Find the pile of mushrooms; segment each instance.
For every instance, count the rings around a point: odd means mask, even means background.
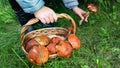
[[[67,39],[66,40],[62,40],[62,39],[58,37],[54,37],[50,38],[44,35],[38,36],[32,39],[25,44],[24,48],[28,54],[27,53],[28,60],[32,63],[36,65],[39,65],[44,63],[47,62],[50,57],[48,56],[55,54],[58,56],[63,57],[69,57],[72,52],[73,49],[77,49],[80,48],[81,43],[78,37],[74,34],[69,34]]]

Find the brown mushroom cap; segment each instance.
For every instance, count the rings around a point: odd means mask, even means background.
[[[73,26],[70,26],[67,28],[71,33],[73,33],[73,29],[74,31]]]
[[[87,5],[88,10],[89,10],[96,13],[97,11],[98,13],[98,9],[95,4],[90,3],[90,4]]]
[[[64,41],[60,41],[60,42],[56,47],[56,49],[58,56],[65,57],[69,57],[72,51],[72,47],[71,46],[68,42]]]
[[[47,46],[50,56],[51,54],[55,54],[56,53],[56,49],[55,48],[57,44],[59,44],[62,39],[58,37],[53,37],[50,42]]]
[[[40,45],[44,45],[45,46],[46,44],[47,46],[50,41],[50,38],[44,35],[39,36],[35,37],[35,39],[38,43]]]
[[[38,46],[37,40],[36,42],[35,39],[32,39],[26,43],[25,48],[26,52],[29,52],[32,48],[34,46]]]
[[[53,37],[50,42],[53,43],[58,44],[62,39],[58,37]]]
[[[55,48],[56,44],[54,43],[50,43],[47,47],[49,54],[49,55],[54,54],[56,53],[56,49]]]

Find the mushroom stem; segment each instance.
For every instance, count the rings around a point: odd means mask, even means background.
[[[84,17],[84,19],[81,19],[79,23],[79,25],[82,25],[83,21],[88,22],[88,18],[90,13],[89,12],[88,10],[87,13],[83,15]]]

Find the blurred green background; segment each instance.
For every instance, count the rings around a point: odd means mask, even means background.
[[[90,21],[87,23],[83,23],[80,27],[78,24],[80,20],[81,19],[77,16],[70,10],[64,7],[63,2],[62,4],[61,0],[44,0],[46,1],[46,5],[52,8],[55,12],[60,13],[66,13],[70,15],[76,22],[77,27],[76,32],[76,34],[80,39],[82,43],[81,48],[77,50],[74,50],[69,58],[62,58],[58,57],[53,59],[51,59],[46,63],[42,65],[37,66],[30,63],[27,59],[25,55],[20,46],[20,35],[19,37],[21,27],[18,20],[17,19],[7,0],[0,0],[0,68],[120,68],[120,0],[78,0],[80,4],[79,7],[80,7],[85,10],[87,10],[87,4],[90,3],[96,4],[98,8],[98,13],[95,13],[97,14],[91,12],[88,20]],[[68,21],[63,19],[58,20],[59,23],[58,23],[60,27],[65,27],[69,25]]]

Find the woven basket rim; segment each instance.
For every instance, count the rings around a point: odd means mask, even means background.
[[[50,29],[63,29],[67,31],[69,30],[67,28],[59,27],[47,27],[49,28],[44,28],[31,31],[23,36],[26,36],[36,31],[38,31]]]

